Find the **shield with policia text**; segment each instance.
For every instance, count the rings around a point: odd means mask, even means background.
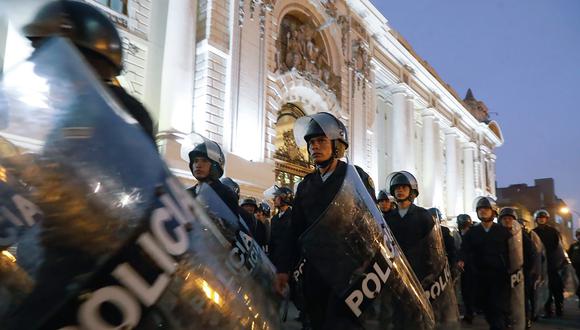
[[[522,235],[522,228],[520,224],[513,220],[511,231],[512,235],[508,242],[509,258],[509,282],[511,290],[510,299],[510,314],[513,329],[524,329],[526,320],[525,309],[525,295],[523,266],[524,264]]]
[[[389,329],[393,328],[422,329],[432,329],[434,325],[433,311],[418,281],[359,176],[354,166],[347,165],[346,175],[340,189],[328,207],[320,216],[299,238],[305,258],[313,265],[339,298],[344,302],[346,310],[366,329]]]
[[[547,301],[549,293],[548,280],[548,273],[547,256],[545,248],[539,236],[532,230],[530,233],[530,237],[536,252],[536,256],[534,260],[530,275],[533,287],[533,297],[532,301],[534,305],[531,307],[533,315],[540,316],[544,308],[544,303]]]
[[[1,148],[0,161],[13,195],[19,195],[15,207],[0,208],[0,230],[18,227],[18,234],[10,246],[4,245],[0,262],[0,323],[3,329],[57,329],[68,328],[97,329],[130,328],[197,329],[270,329],[279,327],[278,316],[267,296],[258,291],[261,285],[252,284],[228,264],[231,258],[231,243],[171,173],[159,156],[151,140],[108,92],[87,66],[73,45],[64,39],[52,39],[46,41],[30,58],[4,75],[0,87],[1,135],[29,153],[6,156]],[[2,206],[15,201],[2,188]]]
[[[430,233],[423,240],[414,251],[421,254],[420,256],[413,256],[413,260],[421,261],[421,265],[417,265],[415,271],[430,302],[432,306],[438,328],[447,329],[459,329],[459,314],[457,300],[447,256],[446,255],[441,228],[439,222],[435,221]]]

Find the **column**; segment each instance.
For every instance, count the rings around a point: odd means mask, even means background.
[[[490,180],[491,184],[491,193],[495,196],[497,196],[496,191],[496,155],[490,152],[489,156],[490,166],[489,175],[491,176]]]
[[[194,88],[193,84],[194,42],[192,32],[195,36],[195,19],[196,5],[186,1],[177,1],[173,0],[166,3],[167,8],[162,8],[160,4],[154,8],[162,12],[166,11],[167,16],[163,31],[151,32],[156,36],[151,52],[160,53],[159,59],[160,63],[151,63],[152,70],[159,70],[159,81],[151,81],[149,91],[152,97],[154,93],[159,93],[159,132],[175,130],[188,133],[192,130],[193,93]],[[163,18],[153,16],[153,21],[156,22]],[[154,91],[157,87],[158,92]]]
[[[422,131],[423,135],[422,156],[422,167],[423,165],[422,174],[422,182],[420,182],[420,192],[424,206],[433,206],[434,204],[435,181],[436,171],[435,144],[436,143],[435,138],[439,136],[437,131],[436,133],[434,123],[435,117],[430,109],[426,109],[422,116],[423,122],[423,126]]]
[[[434,158],[433,162],[434,172],[434,179],[433,186],[434,184],[433,194],[433,206],[443,208],[444,204],[444,192],[443,181],[445,174],[443,170],[443,145],[441,139],[441,126],[438,119],[436,117],[433,122],[434,134]]]
[[[464,212],[471,212],[473,207],[472,203],[475,198],[475,194],[474,159],[474,154],[476,145],[472,142],[468,142],[463,145],[464,171]]]
[[[415,135],[415,112],[414,97],[411,95],[406,95],[406,119],[405,124],[406,134],[406,138],[403,142],[406,146],[406,163],[404,169],[410,172],[415,175],[417,175],[416,167],[415,162],[415,151],[418,146],[416,146]]]
[[[396,88],[392,89],[392,101],[393,105],[392,118],[392,132],[390,142],[389,142],[392,146],[392,158],[391,156],[392,163],[391,170],[396,171],[406,169],[407,162],[406,158],[409,150],[407,149],[408,143],[406,143],[407,135],[406,123],[407,121],[407,99],[406,90],[402,87],[397,86]]]
[[[457,171],[457,134],[451,130],[445,133],[445,153],[446,171],[445,175],[446,179],[446,183],[445,187],[446,193],[446,214],[449,218],[456,215],[457,180],[456,179],[458,174]]]

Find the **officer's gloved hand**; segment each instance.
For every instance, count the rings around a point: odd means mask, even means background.
[[[287,294],[288,290],[289,275],[286,273],[276,273],[276,278],[274,282],[275,290],[280,296],[284,296]]]

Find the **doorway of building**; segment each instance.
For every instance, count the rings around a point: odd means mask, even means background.
[[[274,155],[275,161],[275,180],[277,185],[289,187],[290,189],[294,190],[303,177],[314,169],[312,164],[306,147],[299,147],[294,139],[293,130],[294,124],[297,119],[305,115],[303,111],[297,105],[290,103],[286,103],[279,112],[276,124],[276,136],[275,143],[276,151]]]

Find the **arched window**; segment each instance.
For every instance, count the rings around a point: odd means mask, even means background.
[[[304,112],[296,105],[288,103],[283,106],[279,113],[276,125],[276,135],[275,144],[276,150],[274,157],[276,161],[275,176],[276,183],[294,189],[297,184],[301,181],[304,176],[312,171],[312,167],[306,147],[298,147],[294,138],[293,131],[294,124],[298,118],[304,116]]]

